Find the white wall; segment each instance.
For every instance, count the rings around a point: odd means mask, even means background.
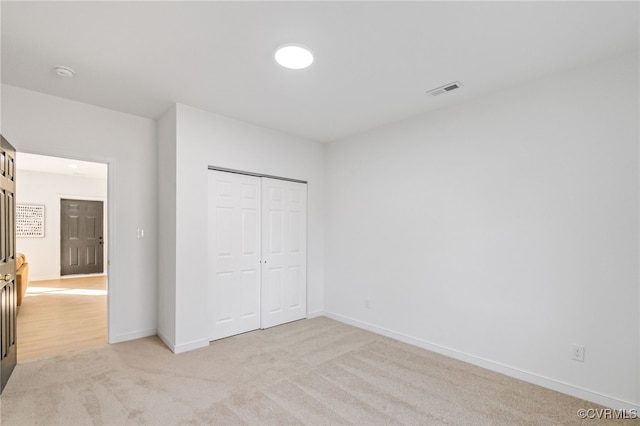
[[[334,317],[427,347],[462,359],[614,407],[637,407],[640,401],[639,234],[639,124],[638,55],[632,55],[546,78],[459,106],[435,112],[329,145],[326,160],[327,217],[325,309]],[[586,346],[585,363],[570,360],[573,342]]]
[[[164,114],[158,122],[158,169],[159,195],[159,240],[159,261],[158,334],[162,340],[170,346],[175,345],[176,333],[176,257],[177,253],[176,246],[176,107],[174,106]]]
[[[20,170],[20,155],[18,152],[16,162],[18,167],[16,185],[17,185],[16,200],[17,204],[32,204],[45,206],[45,238],[33,238],[17,237],[16,242],[17,252],[25,254],[29,265],[29,281],[53,279],[60,278],[60,198],[84,199],[100,201],[104,201],[105,235],[107,230],[107,179],[88,178],[79,176],[68,176],[57,174]],[[107,246],[105,246],[105,260],[107,251]],[[108,239],[104,241],[108,244]]]
[[[551,77],[449,109],[439,111],[330,145],[326,150],[326,169],[321,145],[178,104],[159,124],[161,152],[156,147],[156,125],[154,121],[9,86],[2,86],[2,131],[18,151],[109,163],[110,285],[110,342],[154,334],[158,321],[167,332],[164,339],[178,352],[207,344],[206,297],[207,165],[212,165],[309,180],[309,239],[308,312],[327,311],[332,316],[435,349],[463,359],[609,405],[640,404],[639,178],[638,121],[638,56],[630,56]],[[572,342],[587,346],[584,364],[569,359]],[[158,205],[162,215],[163,251],[158,252]],[[162,270],[159,321],[156,280]],[[146,228],[145,239],[135,239],[137,227]],[[162,191],[171,191],[159,199],[157,179]]]
[[[307,311],[312,315],[323,311],[323,270],[324,266],[323,225],[324,188],[323,183],[323,148],[321,144],[294,137],[178,104],[176,108],[177,133],[176,138],[176,194],[176,245],[176,282],[160,284],[170,293],[175,285],[175,341],[164,340],[172,349],[179,352],[208,344],[207,315],[207,174],[209,165],[303,180],[308,181],[308,286]],[[170,201],[160,209],[172,208]]]
[[[109,233],[109,342],[116,342],[155,334],[157,315],[158,231],[157,212],[158,205],[156,123],[151,120],[18,88],[4,85],[2,89],[2,118],[3,134],[20,152],[24,152],[106,163],[109,165],[108,191]],[[136,230],[140,227],[145,230],[145,239],[136,239]]]

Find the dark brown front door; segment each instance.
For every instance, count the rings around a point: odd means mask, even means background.
[[[103,201],[96,201],[61,199],[61,275],[103,273]]]
[[[4,388],[15,367],[17,359],[17,340],[16,331],[17,297],[15,273],[15,149],[0,135],[0,374],[1,378],[0,385],[0,394]]]

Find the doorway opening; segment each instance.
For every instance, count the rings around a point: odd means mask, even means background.
[[[104,164],[17,152],[17,180],[16,205],[37,207],[43,211],[40,234],[19,233],[16,240],[17,252],[23,254],[27,269],[24,294],[19,307],[17,320],[20,337],[18,362],[57,355],[61,353],[106,345],[108,341],[108,281],[106,264],[107,240],[108,165]]]

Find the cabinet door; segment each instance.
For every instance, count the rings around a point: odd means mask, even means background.
[[[306,216],[307,208],[307,184],[298,183],[267,178],[262,178],[262,267],[261,328],[267,328],[306,317],[306,298],[307,254],[306,242],[307,236]]]

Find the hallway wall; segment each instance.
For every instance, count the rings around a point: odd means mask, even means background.
[[[17,188],[16,197],[17,204],[45,205],[45,238],[34,238],[16,237],[17,251],[26,255],[30,270],[29,275],[31,281],[55,279],[60,277],[60,199],[65,198],[104,201],[104,236],[108,235],[107,198],[107,179],[98,179],[22,170],[20,170],[19,153],[18,154]],[[108,238],[105,238],[105,255],[108,251]]]

